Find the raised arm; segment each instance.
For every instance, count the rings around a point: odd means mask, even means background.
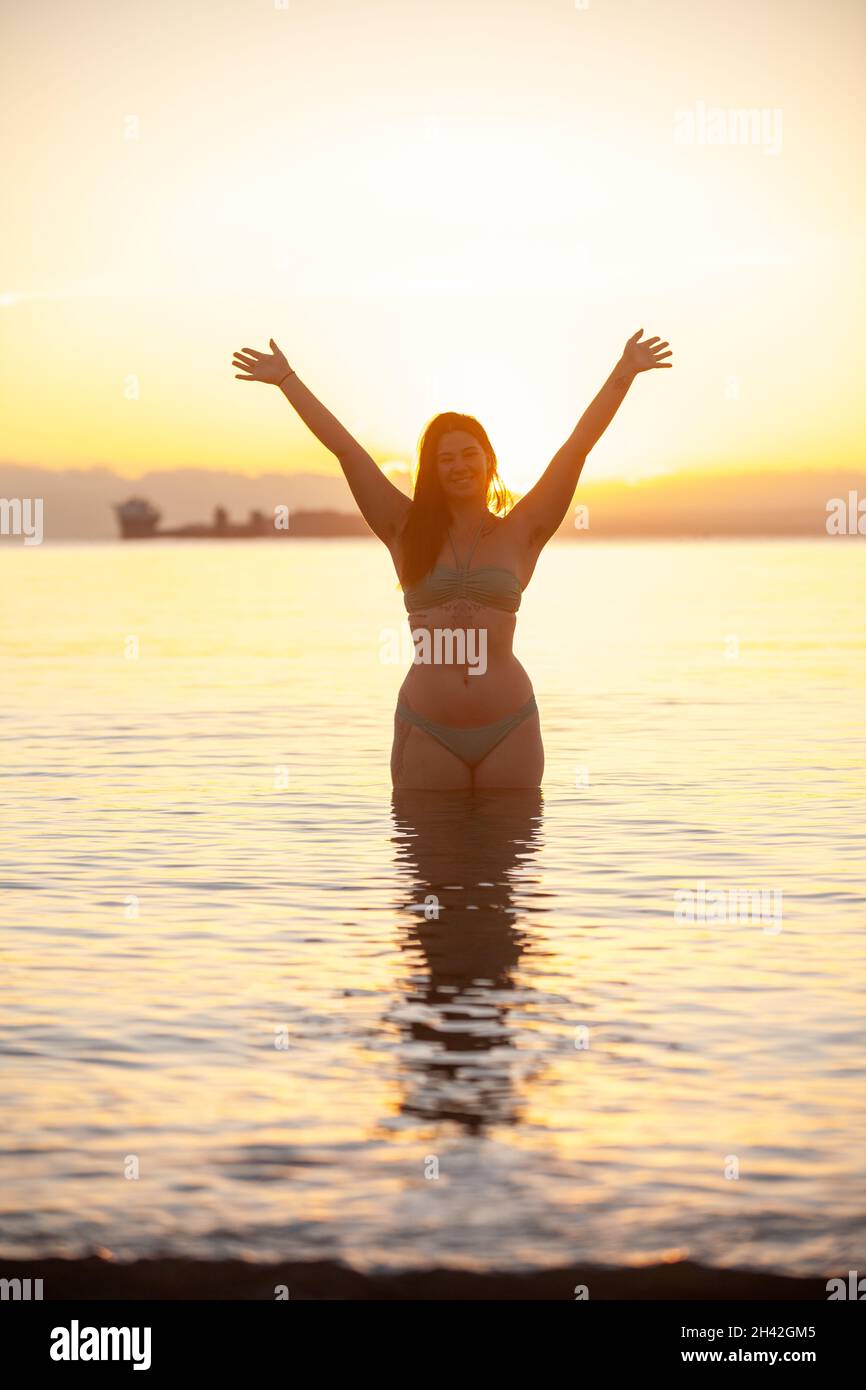
[[[303,421],[320,442],[336,456],[363,517],[377,536],[390,547],[401,531],[410,505],[409,499],[387,479],[373,459],[298,377],[273,339],[269,343],[272,351],[269,355],[247,347],[234,354],[233,363],[237,379],[277,385]]]
[[[663,360],[672,356],[667,342],[655,337],[642,341],[642,328],[628,340],[618,363],[596,396],[584,412],[570,436],[554,456],[539,481],[513,508],[508,521],[524,527],[530,545],[541,548],[557,530],[570,506],[586,457],[612,421],[636,375],[649,369],[670,367],[673,363]]]

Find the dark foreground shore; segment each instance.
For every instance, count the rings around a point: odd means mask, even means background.
[[[686,1262],[625,1269],[580,1267],[524,1272],[471,1272],[447,1268],[368,1274],[331,1262],[261,1265],[239,1261],[196,1262],[179,1259],[141,1260],[125,1264],[96,1257],[84,1259],[0,1260],[0,1279],[43,1279],[43,1300],[274,1300],[276,1286],[285,1286],[292,1300],[574,1300],[576,1285],[586,1285],[591,1300],[827,1300],[826,1281],[821,1278],[798,1278],[759,1272],[718,1270]]]

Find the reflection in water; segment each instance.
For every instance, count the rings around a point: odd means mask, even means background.
[[[439,793],[391,804],[386,761],[394,672],[375,658],[377,635],[395,619],[395,579],[368,541],[307,541],[298,547],[164,541],[156,552],[132,545],[0,547],[0,591],[15,591],[18,641],[3,669],[3,803],[15,832],[0,853],[0,932],[6,988],[0,1019],[4,1095],[0,1255],[84,1255],[105,1246],[121,1261],[149,1255],[277,1261],[334,1258],[359,1268],[482,1264],[489,1268],[646,1263],[677,1247],[702,1264],[815,1274],[864,1267],[866,893],[861,859],[864,636],[861,618],[866,546],[797,541],[550,546],[530,588],[533,679],[543,693],[546,755],[543,818],[506,793],[474,805]],[[673,893],[703,880],[710,888],[781,888],[784,930],[772,935],[749,923],[677,923]],[[562,594],[601,594],[564,630]],[[120,1181],[118,1159],[138,1152],[146,1182]],[[121,637],[138,631],[146,660],[123,661]],[[724,655],[727,633],[748,636],[738,662]],[[424,920],[424,897],[439,890],[440,920]],[[427,1155],[441,1155],[441,1182],[426,1181]],[[738,1153],[743,1180],[728,1181],[722,1164]]]
[[[456,1122],[473,1135],[492,1123],[514,1122],[518,1118],[512,1088],[516,1057],[509,1012],[516,999],[515,973],[527,941],[513,897],[534,881],[530,871],[539,843],[543,802],[538,790],[494,791],[470,794],[395,791],[392,801],[398,869],[407,889],[399,904],[405,938],[402,944],[413,965],[404,979],[406,996],[388,1017],[401,1030],[405,1068],[402,1114]]]

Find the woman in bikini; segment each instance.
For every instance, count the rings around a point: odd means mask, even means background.
[[[313,434],[337,457],[364,519],[389,550],[402,586],[416,657],[402,685],[396,710],[391,770],[395,789],[448,790],[539,787],[544,763],[538,711],[528,675],[512,652],[517,610],[541,551],[567,514],[586,457],[611,422],[635,377],[646,370],[671,367],[669,345],[655,337],[643,340],[642,329],[628,340],[617,365],[534,487],[505,514],[506,493],[498,476],[496,455],[484,429],[473,417],[451,412],[435,415],[421,436],[415,493],[411,501],[385,477],[373,459],[302,382],[272,338],[269,354],[245,348],[232,359],[238,379],[276,384]]]

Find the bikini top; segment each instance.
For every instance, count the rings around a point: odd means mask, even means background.
[[[499,567],[481,567],[470,571],[469,564],[481,531],[480,525],[465,566],[460,566],[450,529],[448,535],[459,568],[437,565],[413,587],[404,591],[404,602],[408,613],[416,612],[428,607],[434,607],[462,598],[507,612],[516,613],[520,607],[522,587],[512,571]]]

